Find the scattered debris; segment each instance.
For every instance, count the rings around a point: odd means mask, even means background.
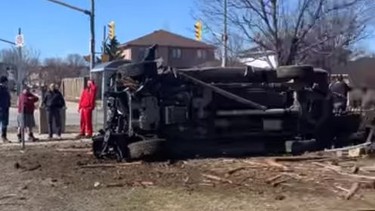
[[[28,171],[33,171],[38,169],[42,167],[39,163],[37,164],[32,165],[28,167],[26,167],[27,172]]]
[[[235,168],[228,171],[225,175],[225,177],[228,177],[233,174],[237,172],[245,169],[245,167],[237,167],[239,168]]]
[[[289,167],[286,166],[277,162],[275,159],[266,159],[265,162],[269,165],[280,169],[284,171],[290,171]]]
[[[375,166],[364,166],[359,168],[361,169],[359,170],[363,170],[369,172],[375,172]]]
[[[202,174],[202,176],[208,179],[213,180],[214,180],[226,183],[233,184],[233,182],[231,180],[219,177],[214,175],[206,174]]]
[[[15,168],[17,169],[21,168],[21,166],[17,161],[14,165]]]
[[[323,160],[332,159],[332,157],[318,156],[288,156],[284,157],[276,157],[272,158],[274,161],[279,162],[277,161],[284,162],[297,162],[301,161],[318,160]]]
[[[318,163],[314,163],[316,164],[324,167],[325,168],[335,172],[336,173],[341,175],[344,176],[355,178],[362,179],[375,180],[375,176],[371,176],[356,174],[352,174],[341,171],[341,168],[339,166],[335,166],[326,164]]]
[[[270,184],[276,180],[282,177],[283,175],[284,174],[279,174],[277,175],[272,177],[266,180],[266,183]]]
[[[280,200],[280,201],[285,199],[286,197],[283,195],[277,195],[275,198],[275,200]]]
[[[359,167],[356,165],[352,167],[351,170],[352,175],[353,174],[357,174],[359,171]]]
[[[143,163],[144,162],[133,162],[129,163],[117,163],[111,164],[113,163],[99,164],[92,164],[82,165],[81,168],[102,168],[121,167],[126,166],[139,165]]]
[[[17,197],[17,194],[7,194],[9,195],[0,196],[0,200],[2,200],[12,198]]]
[[[141,181],[140,184],[144,186],[154,186],[154,182],[150,181]]]
[[[99,187],[101,185],[100,182],[95,182],[94,185],[95,188]]]
[[[89,152],[92,150],[89,148],[57,148],[56,151],[61,152]]]
[[[360,186],[358,182],[354,183],[353,183],[352,187],[350,189],[346,195],[345,194],[345,199],[348,200],[353,196],[354,196],[356,192],[360,189]]]
[[[122,187],[126,186],[126,184],[120,183],[113,183],[112,184],[108,184],[105,186],[109,188],[112,187]]]

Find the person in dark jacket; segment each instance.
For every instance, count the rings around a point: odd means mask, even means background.
[[[55,124],[57,136],[59,140],[61,137],[61,126],[62,128],[61,121],[61,109],[65,109],[65,101],[62,94],[57,88],[58,87],[54,85],[56,84],[51,84],[48,91],[45,94],[44,99],[43,97],[42,107],[46,108],[48,124],[49,139],[53,137],[53,121]]]
[[[9,109],[11,105],[11,96],[7,86],[8,80],[6,76],[1,76],[0,79],[0,116],[1,136],[2,140],[4,143],[8,143],[9,141],[7,138],[7,128],[9,121]]]
[[[35,121],[34,116],[35,104],[39,99],[35,95],[31,93],[30,88],[26,87],[20,95],[18,101],[18,125],[19,127],[17,136],[18,136],[19,141],[21,141],[21,133],[22,128],[24,129],[28,129],[29,136],[28,139],[30,141],[34,141],[38,140],[34,137],[33,132],[33,127],[35,127]]]
[[[346,84],[342,75],[339,75],[336,82],[333,83],[330,87],[330,91],[332,92],[333,96],[333,101],[335,109],[336,110],[340,111],[345,111],[347,106],[348,98],[348,94],[350,90],[351,92],[351,88]]]

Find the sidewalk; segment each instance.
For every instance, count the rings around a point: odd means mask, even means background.
[[[80,116],[78,112],[78,104],[73,102],[66,102],[66,108],[67,106],[66,113],[66,121],[65,125],[68,126],[79,126],[80,124]],[[93,121],[94,129],[98,131],[103,124],[103,112],[98,108],[93,111]],[[10,108],[9,121],[9,128],[13,128],[17,127],[17,121],[18,109],[16,108]],[[34,115],[36,123],[38,124],[39,120],[39,109],[36,109]]]

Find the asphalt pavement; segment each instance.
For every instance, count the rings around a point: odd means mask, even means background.
[[[80,122],[80,116],[78,112],[78,104],[73,102],[66,102],[67,109],[66,110],[66,125],[69,126],[79,126]],[[94,110],[93,115],[93,122],[94,126],[97,125],[103,125],[103,114],[102,109],[98,108]],[[17,108],[12,108],[10,109],[9,122],[9,127],[17,127],[17,116],[18,112]],[[36,123],[40,122],[39,121],[39,109],[36,109],[34,115]]]

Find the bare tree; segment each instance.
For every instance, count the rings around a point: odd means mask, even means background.
[[[279,65],[288,65],[307,61],[310,57],[318,52],[324,52],[324,55],[332,53],[337,48],[345,49],[349,47],[366,36],[367,26],[371,18],[371,14],[374,10],[375,1],[367,0],[301,0],[297,1],[283,0],[232,0],[228,2],[228,12],[229,28],[241,34],[248,45],[252,44],[266,51],[270,50],[275,53]],[[201,17],[206,25],[213,26],[214,30],[222,31],[216,27],[222,25],[223,15],[223,0],[196,0],[199,11],[197,17]]]
[[[239,35],[233,32],[228,40],[228,44],[227,48],[228,52],[227,65],[230,66],[235,66],[239,64],[239,59],[243,53],[246,49],[245,41],[242,36]],[[214,33],[209,38],[208,42],[215,46],[217,46],[216,53],[218,58],[221,58],[223,49],[222,44],[221,37]]]
[[[4,49],[0,51],[0,60],[5,63],[12,64],[16,66],[19,66],[20,62],[22,62],[22,68],[25,72],[24,76],[27,77],[33,69],[34,69],[40,65],[40,61],[39,59],[40,55],[39,51],[35,50],[31,48],[23,48],[22,51],[22,57],[20,61],[20,55],[18,49],[14,48],[9,48],[11,49]]]
[[[86,66],[88,66],[88,64],[84,59],[82,55],[76,54],[70,54],[66,57],[65,61],[66,60],[67,65],[75,69],[81,69]]]
[[[77,77],[81,76],[81,72],[85,70],[87,66],[87,62],[83,59],[83,57],[77,54],[69,54],[65,59],[59,58],[46,58],[43,63],[43,67],[39,68],[36,73],[40,75],[43,79],[42,83],[46,84],[47,83],[60,83],[63,78],[66,78]]]

